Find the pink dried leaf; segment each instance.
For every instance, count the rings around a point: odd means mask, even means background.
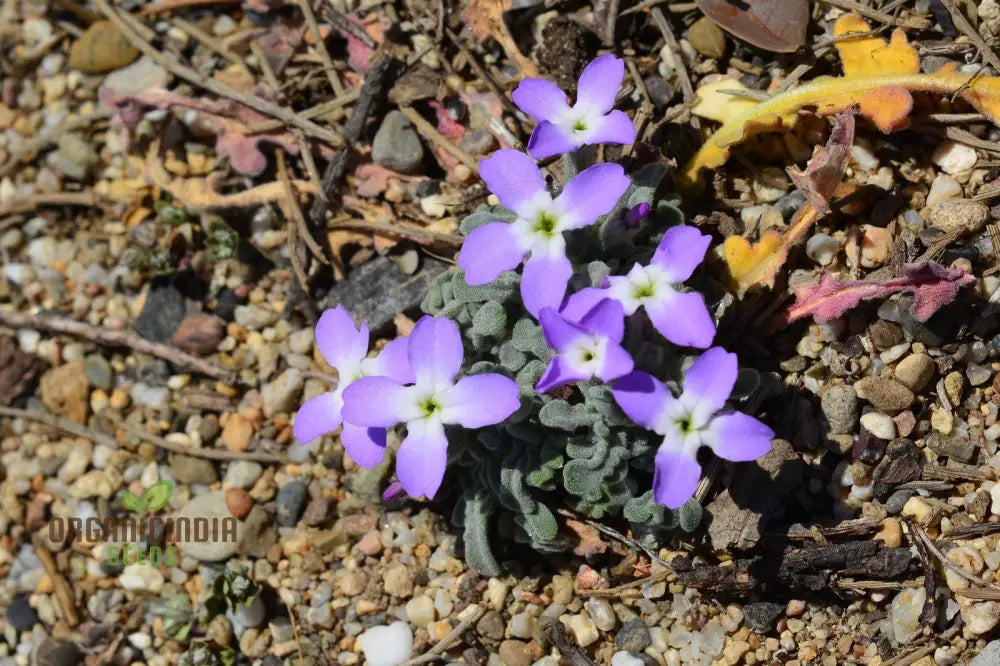
[[[825,146],[817,149],[803,172],[791,167],[785,169],[793,182],[805,195],[808,202],[822,214],[829,212],[829,203],[842,179],[854,140],[855,128],[855,119],[852,111],[845,111],[837,114],[835,124]]]
[[[976,278],[960,269],[946,267],[932,260],[902,265],[899,277],[883,281],[841,281],[828,274],[824,274],[817,285],[795,287],[796,303],[787,312],[786,321],[791,322],[810,315],[820,324],[838,317],[867,299],[887,296],[898,291],[909,291],[914,294],[913,315],[920,321],[925,321],[942,306],[953,301],[961,287],[975,283]]]

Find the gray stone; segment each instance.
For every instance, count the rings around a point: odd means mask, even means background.
[[[216,469],[210,460],[183,455],[174,455],[171,461],[170,472],[174,479],[182,483],[191,484],[209,485],[218,480]]]
[[[954,460],[967,463],[972,461],[976,452],[976,445],[970,438],[957,435],[942,435],[936,431],[931,433],[924,439],[927,446],[939,455],[948,457]]]
[[[904,506],[909,499],[916,494],[916,490],[906,489],[902,489],[892,493],[886,502],[886,510],[892,515],[896,515],[900,514]]]
[[[988,643],[982,651],[969,662],[969,666],[995,666],[1000,663],[1000,639]]]
[[[372,147],[372,158],[375,163],[394,171],[405,173],[411,173],[418,170],[423,160],[424,150],[419,136],[409,120],[401,111],[394,110],[387,113],[375,136]]]
[[[264,558],[271,547],[277,540],[277,532],[273,524],[272,515],[258,505],[254,505],[244,522],[243,536],[238,545],[238,552],[242,555],[257,558]]]
[[[155,286],[148,292],[142,309],[137,319],[136,327],[139,335],[146,340],[159,343],[171,343],[174,332],[186,314],[186,306],[184,297],[179,290],[169,283],[161,283]]]
[[[113,371],[107,360],[99,354],[93,354],[86,357],[84,360],[83,372],[90,384],[95,387],[109,392],[113,387]]]
[[[771,629],[785,610],[786,604],[764,601],[745,604],[743,608],[745,626],[759,634],[765,633]]]
[[[240,521],[236,521],[236,535],[227,534],[223,528],[224,519],[235,520],[227,507],[223,490],[197,495],[178,511],[176,518],[187,518],[195,526],[195,519],[207,519],[209,527],[208,539],[204,541],[194,540],[199,534],[178,534],[177,545],[183,554],[201,561],[213,562],[227,559],[236,553],[244,528]],[[213,534],[212,528],[213,521],[217,528]],[[188,537],[182,541],[180,537]]]
[[[481,617],[476,626],[476,631],[478,635],[495,640],[499,640],[503,638],[505,634],[505,623],[501,614],[494,610],[490,610]]]
[[[39,620],[38,616],[30,604],[27,597],[20,595],[14,598],[6,610],[6,615],[7,621],[12,627],[18,631],[29,631]]]
[[[259,330],[271,325],[277,321],[279,317],[279,313],[270,308],[266,308],[256,305],[237,305],[234,310],[234,316],[236,323],[250,331]]]
[[[226,487],[235,487],[245,489],[249,489],[260,477],[263,472],[263,468],[259,463],[248,461],[239,460],[231,463],[227,469],[222,483]]]
[[[481,129],[473,129],[464,134],[460,143],[461,148],[473,155],[483,155],[489,153],[493,148],[495,144],[495,140],[493,136],[489,131]]]
[[[272,381],[264,385],[261,390],[261,396],[263,403],[263,412],[266,417],[270,418],[279,413],[286,413],[293,410],[296,399],[301,392],[304,385],[304,380],[300,370],[293,368],[288,368]]]
[[[33,666],[76,666],[84,662],[84,655],[74,642],[48,637],[40,642],[33,655],[32,660]]]
[[[889,412],[897,412],[907,408],[912,404],[915,398],[914,393],[905,385],[897,380],[885,377],[866,377],[853,385],[858,396],[868,401],[880,411]]]
[[[280,525],[288,527],[295,525],[302,514],[308,498],[308,490],[306,484],[299,480],[292,480],[282,486],[278,493],[276,500],[277,521]]]
[[[615,644],[618,649],[631,652],[639,652],[643,651],[652,643],[652,639],[648,629],[644,621],[639,618],[634,618],[623,625],[617,633],[615,637]]]
[[[858,416],[858,395],[852,386],[844,384],[837,384],[828,388],[821,397],[821,408],[830,428],[831,434],[844,434],[851,433],[857,424]]]
[[[58,150],[56,154],[55,167],[68,179],[79,181],[85,181],[99,160],[98,155],[92,143],[77,134],[69,133],[62,135],[59,139]]]
[[[148,55],[144,55],[133,63],[123,68],[111,72],[105,77],[102,86],[122,95],[136,95],[150,88],[161,87],[167,82],[167,71]]]

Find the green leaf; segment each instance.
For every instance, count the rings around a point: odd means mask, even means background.
[[[140,512],[141,500],[133,493],[126,490],[121,494],[121,502],[124,508],[134,512]]]
[[[146,511],[153,512],[159,510],[168,504],[172,496],[173,490],[173,482],[164,480],[155,483],[145,490],[143,500],[146,506]]]

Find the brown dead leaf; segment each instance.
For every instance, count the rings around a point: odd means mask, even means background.
[[[582,557],[589,557],[606,552],[609,546],[607,542],[601,539],[599,531],[594,527],[583,522],[573,519],[566,519],[566,525],[577,537],[578,541],[574,548],[574,553]]]
[[[835,125],[825,146],[817,148],[804,171],[790,167],[785,169],[793,182],[805,195],[807,200],[821,215],[829,211],[829,201],[834,195],[843,178],[844,171],[854,141],[855,121],[853,114],[849,110],[837,114]]]
[[[515,63],[523,76],[529,78],[538,76],[538,72],[533,63],[522,54],[503,20],[503,14],[511,8],[511,0],[471,0],[462,14],[468,30],[478,41],[483,42],[491,38],[495,39],[501,46],[510,60]]]

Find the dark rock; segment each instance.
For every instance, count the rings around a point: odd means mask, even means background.
[[[490,610],[481,617],[476,626],[476,630],[478,635],[494,640],[500,640],[504,638],[505,632],[505,622],[501,614],[494,610]]]
[[[759,634],[765,633],[774,627],[775,623],[784,611],[786,604],[765,601],[751,603],[743,605],[744,624],[753,631]]]
[[[645,622],[639,618],[634,618],[622,626],[615,636],[615,644],[618,649],[631,652],[640,652],[646,649],[652,642],[651,636]]]
[[[237,306],[243,305],[247,302],[246,298],[239,296],[233,289],[224,289],[218,294],[214,311],[215,314],[228,322],[232,322],[235,317],[235,310]]]
[[[916,491],[911,489],[896,490],[888,499],[886,502],[886,510],[892,515],[896,515],[900,514],[908,499],[916,494]]]
[[[490,152],[495,145],[495,139],[491,133],[486,130],[475,129],[469,131],[464,134],[460,143],[460,147],[473,155],[484,155]]]
[[[663,107],[669,104],[676,94],[676,89],[661,76],[650,76],[644,79],[644,83],[651,100],[656,107]]]
[[[941,308],[925,322],[919,322],[912,313],[913,299],[912,294],[905,294],[899,298],[899,313],[903,330],[911,336],[915,341],[920,342],[930,347],[937,347],[947,342],[953,341],[959,329],[965,321],[970,310],[967,305],[959,303],[952,303]]]
[[[277,532],[273,525],[272,515],[258,505],[253,507],[244,522],[244,534],[238,545],[238,552],[242,555],[257,558],[262,558],[266,556],[269,549],[277,540]]]
[[[804,206],[805,202],[805,195],[797,189],[792,192],[780,198],[774,205],[775,207],[785,220],[789,220],[796,212]]]
[[[948,457],[954,460],[967,463],[971,461],[975,455],[976,451],[976,445],[970,438],[957,435],[942,435],[936,431],[929,434],[925,440],[926,445],[939,455]]]
[[[905,438],[899,438],[891,441],[886,449],[885,455],[872,472],[872,479],[874,484],[895,485],[905,483],[919,479],[921,474],[921,456],[913,441]]]
[[[831,434],[844,434],[851,433],[857,425],[859,416],[858,399],[855,389],[848,384],[836,384],[828,388],[821,397],[821,408],[829,426]]]
[[[904,338],[902,329],[895,323],[880,319],[875,322],[869,327],[868,332],[873,344],[879,349],[884,350],[894,346],[902,342]]]
[[[860,433],[852,448],[852,456],[854,460],[869,465],[875,465],[881,460],[886,450],[887,441],[879,438],[863,428]]]
[[[18,631],[29,631],[39,620],[37,614],[30,605],[27,596],[19,595],[14,598],[7,609],[6,614],[7,621],[12,627]]]
[[[72,642],[49,637],[44,639],[35,650],[32,661],[35,666],[76,666],[84,662],[84,654],[76,644]]]
[[[187,484],[210,485],[219,479],[214,465],[210,460],[183,455],[174,455],[171,461],[170,472],[175,480]]]
[[[423,160],[424,149],[419,136],[409,119],[401,111],[393,110],[386,115],[374,138],[372,146],[372,160],[377,164],[391,170],[403,173],[410,173],[418,170]]]
[[[295,526],[303,512],[308,496],[308,490],[306,484],[298,480],[292,480],[282,486],[278,493],[276,500],[278,524],[285,527]]]
[[[184,296],[170,283],[161,282],[154,285],[147,295],[143,308],[138,317],[136,325],[138,334],[143,338],[150,341],[160,343],[171,343],[174,333],[187,313]]]
[[[449,267],[445,262],[423,255],[421,269],[414,275],[405,274],[389,257],[379,257],[365,263],[351,271],[346,279],[337,282],[329,291],[326,300],[326,306],[331,308],[341,304],[359,321],[366,321],[373,335],[383,331],[390,325],[397,313],[410,311],[418,307],[434,279]]]

